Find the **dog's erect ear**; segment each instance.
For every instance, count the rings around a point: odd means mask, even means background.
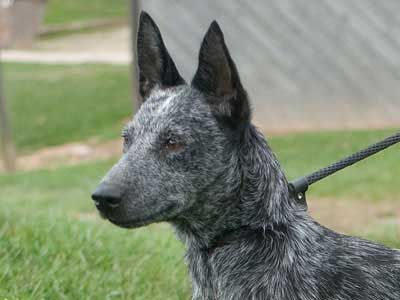
[[[139,73],[139,90],[143,100],[149,95],[153,88],[157,86],[164,88],[180,85],[186,83],[179,74],[176,67],[165,46],[160,32],[157,26],[150,16],[145,12],[143,11],[140,16],[140,21],[137,42],[137,49]]]
[[[250,108],[246,92],[243,88],[235,65],[230,55],[225,43],[223,34],[217,22],[213,21],[208,30],[203,40],[199,55],[199,63],[197,71],[192,81],[192,86],[206,94],[210,105],[214,113],[218,116],[230,121],[234,125],[239,125],[250,120]]]

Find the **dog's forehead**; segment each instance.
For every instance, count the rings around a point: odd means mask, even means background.
[[[131,125],[135,127],[136,130],[147,130],[156,129],[185,118],[192,118],[197,115],[198,117],[207,113],[207,106],[205,105],[201,94],[187,86],[179,86],[179,87],[164,89],[156,89],[151,93],[134,118]]]

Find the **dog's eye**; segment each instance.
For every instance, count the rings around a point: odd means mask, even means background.
[[[183,148],[184,146],[184,144],[177,141],[177,140],[170,138],[172,139],[168,139],[165,144],[165,148],[169,151],[177,151]]]
[[[124,149],[129,146],[130,142],[130,138],[127,130],[123,130],[121,134],[121,136],[123,139],[123,143]]]
[[[121,133],[121,137],[123,138],[124,143],[128,141],[128,135],[126,131],[124,131]]]

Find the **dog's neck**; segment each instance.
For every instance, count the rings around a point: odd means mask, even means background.
[[[290,196],[286,179],[275,157],[266,143],[264,137],[251,125],[244,134],[243,140],[235,158],[237,165],[228,164],[234,169],[228,170],[224,174],[237,174],[229,180],[231,186],[223,185],[219,182],[214,183],[217,188],[212,188],[206,195],[206,199],[200,199],[200,204],[188,218],[174,224],[178,235],[185,243],[187,248],[186,257],[192,280],[193,299],[221,299],[217,295],[217,291],[226,294],[230,292],[221,288],[221,273],[216,270],[229,270],[230,259],[238,255],[249,245],[271,253],[270,259],[277,272],[281,272],[276,261],[278,257],[285,262],[291,262],[292,253],[288,253],[288,239],[281,237],[290,236],[290,241],[306,239],[308,235],[309,222],[305,213]],[[226,175],[221,181],[227,180]],[[215,192],[221,189],[221,193]]]
[[[288,187],[288,183],[279,163],[274,154],[266,142],[265,137],[251,125],[245,132],[244,140],[239,156],[240,164],[243,174],[241,201],[246,209],[245,221],[255,228],[264,228],[284,225],[289,222],[293,221],[294,213],[298,208],[297,203],[291,198]]]
[[[282,228],[293,221],[295,212],[298,208],[290,196],[286,179],[274,155],[266,143],[264,137],[250,124],[244,131],[241,145],[237,150],[237,155],[233,155],[235,163],[229,164],[233,171],[226,170],[221,178],[214,183],[214,188],[210,189],[204,193],[203,198],[198,201],[199,205],[191,210],[191,215],[181,219],[175,223],[178,236],[185,241],[188,247],[203,248],[212,248],[217,244],[223,242],[225,238],[230,239],[236,235],[235,230],[241,236],[239,232],[246,231],[246,232]],[[229,187],[225,186],[227,181],[231,183]]]

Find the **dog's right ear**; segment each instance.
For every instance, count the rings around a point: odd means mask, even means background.
[[[142,11],[140,17],[137,44],[137,49],[139,73],[139,91],[143,102],[155,87],[165,88],[184,84],[185,82],[180,75],[164,44],[161,34],[157,26],[150,16],[146,12]]]

